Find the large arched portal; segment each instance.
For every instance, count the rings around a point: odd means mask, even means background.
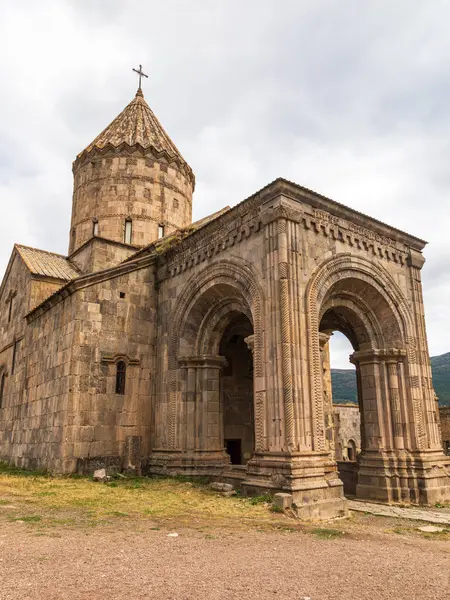
[[[361,453],[358,465],[356,492],[357,496],[393,500],[410,499],[407,473],[398,467],[398,457],[410,444],[410,433],[407,429],[408,399],[405,393],[404,361],[406,354],[401,321],[386,296],[373,283],[354,274],[341,277],[330,286],[321,302],[319,327],[322,363],[326,357],[329,335],[335,331],[343,333],[352,344],[354,351],[350,358],[356,367],[358,398],[361,414]],[[324,416],[326,424],[332,421],[332,402],[328,375],[324,380]],[[394,473],[386,473],[386,464],[393,467]],[[331,452],[330,438],[328,434],[326,443]]]
[[[327,363],[329,335],[336,331],[343,333],[352,344],[354,351],[350,358],[356,367],[358,398],[361,415],[361,453],[358,457],[356,495],[360,497],[394,501],[419,501],[420,491],[417,486],[411,486],[410,470],[412,463],[411,449],[415,447],[420,433],[412,424],[410,416],[414,410],[414,399],[411,394],[409,385],[410,377],[406,348],[406,326],[398,309],[398,301],[393,300],[389,291],[375,277],[353,270],[344,270],[332,277],[321,290],[319,311],[319,342],[321,353],[323,377],[322,387],[325,432],[332,418],[332,407],[330,377],[323,365]],[[331,435],[325,435],[325,446],[332,453]]]
[[[190,282],[178,299],[172,325],[172,332],[167,359],[167,371],[168,386],[161,388],[156,421],[168,423],[168,427],[157,431],[162,458],[172,469],[191,469],[192,473],[220,474],[234,465],[243,467],[264,444],[264,404],[265,398],[262,329],[262,305],[260,289],[252,283],[253,275],[247,265],[224,262],[204,271],[202,277]],[[238,477],[246,476],[244,469]]]

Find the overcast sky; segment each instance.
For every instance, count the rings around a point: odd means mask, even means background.
[[[137,81],[131,69],[141,63],[150,77],[143,85],[146,99],[196,174],[197,184],[194,199],[194,219],[227,205],[234,205],[280,175],[428,241],[423,279],[430,352],[434,355],[450,351],[450,35],[450,1],[393,0],[145,0],[0,0],[0,270],[4,272],[14,241],[66,254],[71,210],[72,160],[133,98]],[[333,366],[346,368],[350,348],[336,335],[333,344]]]

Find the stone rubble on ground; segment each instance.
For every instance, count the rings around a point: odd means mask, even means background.
[[[210,488],[215,491],[222,492],[230,492],[234,491],[233,485],[225,483],[217,482],[213,482],[210,484]]]
[[[106,471],[104,468],[103,469],[99,469],[94,472],[93,476],[93,480],[96,481],[101,482],[105,482],[107,481],[111,478],[107,476]]]
[[[428,526],[419,527],[418,530],[422,532],[429,533],[435,533],[444,532],[445,530],[444,528],[435,526],[433,525],[426,525]]]

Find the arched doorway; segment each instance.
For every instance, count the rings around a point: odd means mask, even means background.
[[[224,446],[232,465],[244,465],[252,458],[254,451],[254,438],[253,375],[253,358],[251,348],[251,342],[253,338],[253,328],[251,323],[245,315],[241,314],[233,318],[225,329],[219,347],[219,354],[226,359],[226,363],[221,373],[221,396]]]

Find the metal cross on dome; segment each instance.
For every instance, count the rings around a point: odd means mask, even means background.
[[[139,69],[138,70],[133,68],[132,70],[138,74],[139,76],[139,89],[141,89],[141,81],[142,77],[148,78],[148,74],[147,76],[142,70],[142,65],[139,65]]]

